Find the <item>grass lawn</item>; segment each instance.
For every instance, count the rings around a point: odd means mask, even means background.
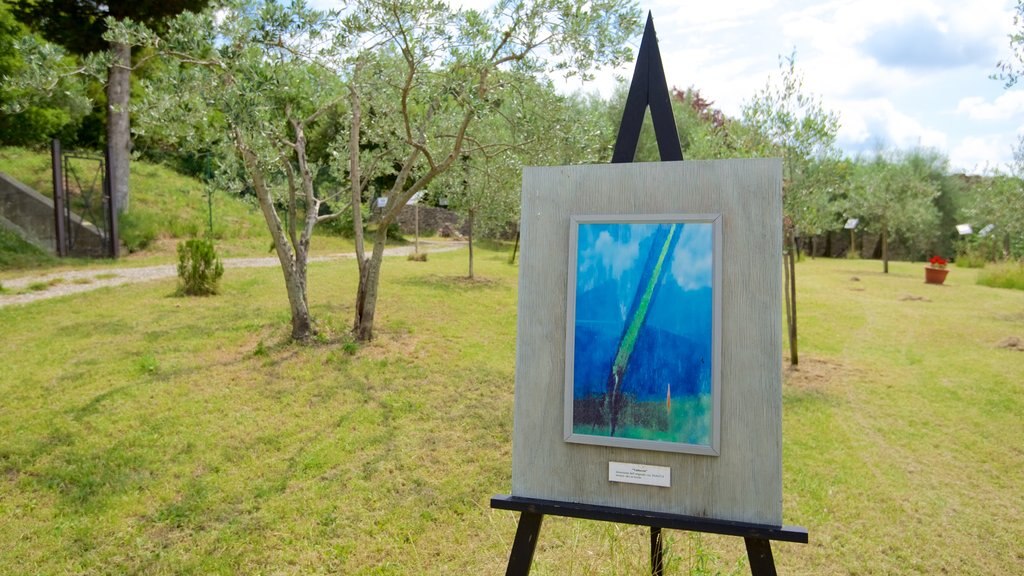
[[[97,291],[0,310],[2,377],[0,385],[0,574],[501,574],[514,536],[516,514],[489,510],[490,495],[508,492],[510,479],[517,270],[506,263],[508,252],[479,249],[476,282],[465,281],[466,251],[431,255],[427,263],[392,258],[385,264],[376,342],[357,348],[346,338],[357,274],[353,260],[310,265],[310,296],[325,336],[314,346],[287,345],[287,303],[278,269],[227,270],[219,297],[175,299],[173,280]],[[811,545],[775,544],[781,574],[1011,574],[1024,572],[1024,353],[997,347],[1006,336],[1024,337],[1024,292],[975,286],[973,270],[953,269],[945,286],[924,285],[921,265],[897,263],[883,276],[880,262],[819,260],[799,263],[801,366],[787,372],[784,390],[784,521],[809,528]],[[545,521],[533,571],[537,575],[642,574],[648,571],[646,530],[552,517]],[[669,574],[745,573],[741,540],[669,532]]]

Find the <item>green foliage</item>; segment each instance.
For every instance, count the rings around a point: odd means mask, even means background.
[[[24,240],[16,234],[0,226],[0,270],[7,269],[18,269],[42,266],[51,264],[56,260],[53,256]]]
[[[840,184],[839,174],[831,169],[839,166],[834,161],[840,156],[836,144],[840,118],[835,112],[825,109],[820,98],[804,93],[803,78],[796,68],[795,50],[790,56],[779,58],[780,76],[777,84],[770,78],[765,87],[743,106],[743,122],[760,138],[750,138],[747,145],[754,156],[781,157],[783,161],[783,210],[802,235],[823,233],[836,227],[840,216],[833,203]]]
[[[119,233],[121,242],[130,254],[148,249],[161,233],[163,224],[167,221],[157,213],[136,210],[131,212],[121,214],[119,218]]]
[[[996,235],[990,234],[983,237],[977,234],[972,234],[964,238],[958,243],[956,261],[957,267],[983,268],[987,263],[1001,261],[1004,257],[1003,248]]]
[[[386,238],[391,241],[400,242],[405,242],[406,240],[402,233],[400,225],[396,222],[391,222],[387,227],[386,234]],[[371,224],[370,228],[371,230],[374,228]]]
[[[986,258],[973,251],[968,249],[958,253],[956,258],[955,263],[958,268],[984,268],[988,261]]]
[[[216,254],[212,240],[204,239],[190,239],[177,245],[178,260],[177,271],[179,279],[179,294],[194,296],[202,296],[218,294],[219,289],[219,282],[224,270],[223,266]]]
[[[1024,180],[996,171],[984,175],[968,179],[965,184],[963,216],[967,222],[971,223],[976,232],[991,224],[994,227],[987,241],[993,243],[989,250],[998,251],[998,255],[988,253],[984,255],[992,261],[1005,258],[1020,259],[1024,258]]]
[[[998,288],[1024,290],[1024,264],[1019,263],[1005,263],[993,266],[989,266],[978,274],[977,283],[981,285]]]
[[[152,28],[159,28],[171,17],[186,10],[195,12],[204,9],[210,0],[118,0],[114,1],[94,0],[10,0],[14,6],[17,18],[28,25],[36,27],[48,40],[63,45],[71,52],[84,55],[101,51],[107,48],[108,44],[104,37],[109,23],[108,18],[115,20],[130,20],[143,23]]]
[[[30,32],[14,18],[8,3],[0,0],[0,76],[3,80],[0,84],[0,145],[44,145],[53,137],[70,140],[90,107],[82,79],[64,72],[76,68],[76,61],[57,46],[46,42]]]
[[[847,202],[847,215],[859,218],[865,231],[883,235],[885,243],[899,240],[920,260],[934,245],[939,229],[940,213],[933,202],[940,193],[939,184],[929,175],[935,173],[944,174],[944,158],[917,151],[909,152],[894,152],[887,155],[879,154],[870,162],[861,161],[855,168]],[[887,252],[883,257],[887,262],[890,256]]]
[[[1008,36],[1010,50],[1013,56],[1008,59],[1000,60],[997,65],[997,72],[991,77],[1004,82],[1004,87],[1008,89],[1014,87],[1024,73],[1024,0],[1018,0],[1014,9],[1013,25],[1014,29]]]

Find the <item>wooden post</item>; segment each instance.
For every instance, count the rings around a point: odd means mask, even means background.
[[[55,226],[55,254],[59,257],[68,257],[68,244],[66,212],[66,193],[64,185],[61,143],[58,139],[53,139],[51,145],[51,163],[52,167],[53,195]]]

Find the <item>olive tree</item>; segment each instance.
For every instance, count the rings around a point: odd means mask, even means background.
[[[963,215],[978,231],[991,224],[992,228],[983,239],[976,236],[971,238],[969,242],[990,242],[992,250],[986,257],[993,259],[1004,257],[1019,259],[1024,258],[1024,183],[1019,176],[994,171],[980,177],[971,179],[966,195]]]
[[[474,125],[493,115],[515,87],[509,72],[536,77],[548,72],[586,75],[597,66],[622,63],[630,56],[624,42],[639,30],[639,15],[631,0],[500,0],[487,11],[454,9],[440,0],[356,0],[345,21],[348,37],[359,37],[359,44],[351,49],[346,76],[349,92],[349,136],[347,147],[359,273],[353,333],[360,342],[372,339],[387,229],[411,197],[458,164],[462,156],[480,153],[484,144],[472,138]],[[368,256],[359,207],[364,198],[364,187],[380,171],[389,174],[391,185],[383,193],[390,199],[372,237]],[[365,142],[377,143],[374,147],[359,146]]]
[[[114,24],[108,34],[113,41],[148,46],[171,60],[160,75],[156,76],[146,92],[150,97],[138,107],[140,128],[194,149],[226,145],[234,151],[245,186],[255,193],[282,269],[291,313],[291,337],[296,340],[306,340],[316,333],[307,298],[307,268],[311,238],[315,225],[338,214],[320,214],[324,196],[313,183],[321,166],[309,159],[307,133],[323,115],[345,97],[343,85],[337,74],[319,62],[331,56],[336,39],[323,36],[334,21],[334,15],[308,9],[302,1],[285,6],[271,0],[249,2],[243,0],[226,3],[219,13],[183,14],[172,23],[168,32],[161,37],[140,25]]]
[[[795,230],[817,235],[827,229],[836,216],[830,208],[831,178],[820,170],[819,162],[834,158],[839,154],[835,144],[839,126],[838,115],[824,108],[819,98],[805,94],[802,75],[796,70],[794,53],[779,60],[781,73],[778,84],[769,79],[765,87],[742,107],[743,122],[762,137],[759,141],[751,139],[752,152],[759,156],[780,156],[783,160],[783,208],[786,221],[784,242],[785,298],[791,364],[798,365],[798,348],[795,263],[796,251]]]
[[[214,110],[222,117],[263,210],[283,268],[293,314],[293,336],[309,334],[308,310],[305,304],[305,264],[310,231],[320,217],[304,137],[310,123],[343,100],[347,138],[339,139],[333,151],[349,183],[359,273],[353,333],[360,342],[372,339],[387,230],[411,198],[457,164],[462,157],[482,153],[491,145],[474,136],[474,127],[500,112],[501,100],[510,98],[520,78],[556,73],[587,75],[597,66],[619,64],[630,56],[624,42],[639,30],[639,16],[632,0],[501,0],[489,11],[454,9],[442,0],[358,0],[346,6],[344,14],[324,14],[307,8],[303,0],[295,0],[286,8],[271,0],[255,4],[239,0],[226,4],[227,14],[184,15],[175,22],[165,43],[142,27],[116,26],[117,33],[131,35],[178,59],[192,73],[208,78],[192,85],[205,100],[202,110]],[[289,218],[287,232],[277,213],[271,189],[274,179],[287,182],[289,207],[301,203],[305,214],[300,235],[296,230],[297,217]],[[388,204],[372,232],[364,226],[361,207],[369,192],[388,197]],[[159,91],[187,105],[195,93],[179,86],[176,91]],[[111,41],[129,41],[128,37],[112,36]]]
[[[931,238],[938,227],[939,212],[934,203],[940,192],[939,185],[928,176],[932,168],[930,163],[939,157],[911,151],[876,155],[872,160],[860,163],[855,170],[854,183],[849,193],[849,214],[859,218],[867,230],[881,235],[883,266],[883,273],[889,273],[889,243],[895,235],[900,234],[909,239]]]

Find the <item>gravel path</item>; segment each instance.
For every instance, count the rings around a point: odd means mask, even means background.
[[[15,294],[0,294],[0,307],[25,303],[98,289],[104,287],[152,281],[176,277],[176,265],[161,265],[145,267],[91,270],[78,270],[48,273],[2,281],[4,289],[9,292],[20,292],[34,285],[43,288]],[[225,269],[243,268],[275,267],[281,265],[276,257],[260,257],[256,258],[230,258],[222,260]],[[434,243],[420,240],[420,250],[426,252],[447,252],[462,248],[466,244],[461,242]],[[310,262],[325,262],[355,258],[355,253],[341,253],[310,258]],[[406,256],[414,250],[413,246],[385,248],[385,256]]]

